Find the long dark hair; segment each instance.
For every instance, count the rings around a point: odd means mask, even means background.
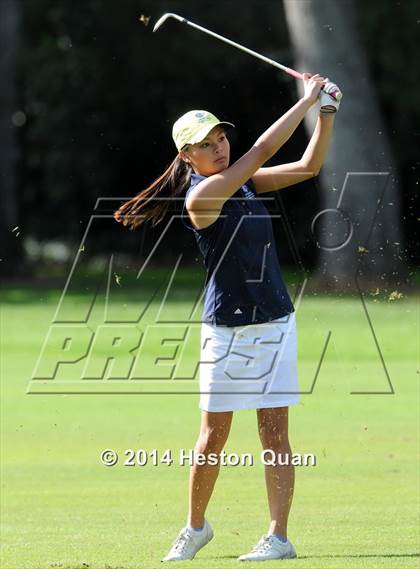
[[[163,174],[159,177],[149,186],[140,192],[130,200],[124,203],[114,214],[114,218],[119,222],[133,230],[140,226],[144,221],[152,220],[153,227],[159,223],[165,217],[170,204],[170,199],[153,199],[156,198],[168,198],[180,196],[190,183],[192,168],[178,154]]]

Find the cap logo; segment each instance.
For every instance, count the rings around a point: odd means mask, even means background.
[[[196,113],[195,114],[196,119],[197,118],[199,123],[207,122],[206,121],[206,114],[202,112],[198,112]]]

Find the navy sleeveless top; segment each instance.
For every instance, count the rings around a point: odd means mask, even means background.
[[[190,221],[185,204],[188,196],[205,177],[192,173],[190,186],[186,193],[181,218],[184,225],[193,231],[207,271],[205,298],[202,322],[215,325],[238,326],[261,323],[280,318],[295,311],[283,280],[277,255],[270,215],[257,193],[251,178],[229,199],[225,202],[217,219],[208,226],[202,229],[195,228]]]

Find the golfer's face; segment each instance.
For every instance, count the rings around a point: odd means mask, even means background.
[[[205,139],[199,143],[190,145],[187,149],[186,153],[196,173],[204,176],[208,176],[220,172],[229,166],[230,150],[230,145],[227,139],[224,130],[218,126],[212,129]]]

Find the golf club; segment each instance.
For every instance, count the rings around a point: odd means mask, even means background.
[[[241,50],[275,67],[284,71],[290,75],[298,79],[303,79],[303,75],[293,69],[283,65],[263,55],[224,37],[208,29],[194,23],[185,18],[173,13],[166,13],[154,24],[153,32],[157,31],[164,23],[167,19],[172,18],[195,28]],[[337,100],[341,99],[341,91],[336,91],[330,94]]]

